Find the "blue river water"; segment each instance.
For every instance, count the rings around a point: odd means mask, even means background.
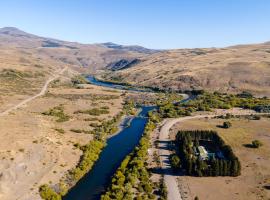
[[[126,127],[117,134],[107,140],[107,144],[100,155],[99,159],[97,161],[90,172],[87,173],[63,198],[63,200],[95,200],[100,199],[100,196],[104,193],[110,182],[111,177],[119,166],[124,158],[138,145],[139,141],[142,136],[145,126],[147,122],[147,113],[157,107],[151,106],[142,106],[139,115],[133,118],[130,123],[130,126]],[[103,82],[97,80],[93,77],[89,77],[88,79],[90,83],[97,85],[111,88],[127,90],[140,91],[140,90],[129,88],[126,86]]]

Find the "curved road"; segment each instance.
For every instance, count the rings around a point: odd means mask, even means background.
[[[0,113],[0,117],[3,116],[4,116],[17,109],[21,107],[27,103],[35,99],[40,96],[44,95],[47,90],[48,87],[50,83],[56,79],[66,70],[67,70],[67,67],[66,67],[62,69],[58,72],[55,73],[57,74],[47,80],[39,93],[24,100],[10,108]]]
[[[169,145],[171,142],[169,135],[170,130],[173,125],[179,122],[185,121],[186,120],[195,119],[216,116],[214,115],[198,115],[196,116],[192,116],[177,118],[169,119],[165,119],[162,124],[161,126],[159,138],[160,141],[159,146],[159,152],[161,164],[161,167],[164,174],[164,180],[168,190],[168,200],[182,200],[182,198],[178,188],[176,177],[171,169],[169,157],[171,155],[171,151],[169,147]]]

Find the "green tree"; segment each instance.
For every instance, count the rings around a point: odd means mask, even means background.
[[[223,123],[223,128],[226,128],[227,129],[231,127],[232,126],[231,122],[227,121]]]
[[[45,200],[61,200],[61,196],[58,194],[51,188],[47,185],[46,184],[41,186],[40,185],[39,191],[41,198]]]
[[[175,154],[173,156],[172,154],[170,161],[171,159],[171,162],[172,168],[177,169],[179,169],[181,166],[180,158]]]

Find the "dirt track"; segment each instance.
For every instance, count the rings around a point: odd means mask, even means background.
[[[46,91],[50,83],[55,80],[66,70],[67,70],[67,67],[66,67],[62,69],[58,72],[55,73],[57,74],[47,80],[39,93],[24,100],[10,108],[0,113],[0,117],[3,116],[7,115],[8,114],[14,110],[15,110],[21,107],[31,101],[45,94]]]

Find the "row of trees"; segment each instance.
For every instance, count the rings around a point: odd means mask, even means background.
[[[117,170],[112,179],[111,184],[106,193],[102,196],[101,200],[110,200],[115,199],[119,200],[121,199],[125,200],[140,199],[156,199],[156,195],[153,192],[154,186],[150,179],[150,175],[148,170],[146,160],[147,162],[147,151],[149,147],[150,143],[150,133],[155,129],[157,121],[159,123],[159,118],[154,113],[149,113],[149,117],[148,122],[145,128],[144,133],[138,145],[131,154],[126,157],[123,161],[120,166]]]
[[[241,167],[240,163],[238,159],[234,154],[230,146],[226,145],[224,141],[218,135],[215,131],[201,130],[197,130],[193,131],[179,131],[176,137],[176,143],[178,146],[179,152],[179,156],[182,160],[181,161],[181,165],[186,171],[187,175],[204,176],[236,176],[240,175],[241,171]],[[216,146],[217,151],[221,152],[224,158],[211,157],[207,160],[203,160],[196,156],[193,147],[201,140],[207,141]]]
[[[253,97],[250,93],[244,92],[240,94],[235,95],[231,94],[224,94],[216,92],[212,93],[208,92],[203,92],[199,95],[198,95],[196,99],[187,102],[182,105],[187,108],[191,108],[197,111],[211,111],[211,109],[219,108],[220,109],[229,109],[235,107],[240,107],[246,109],[253,109],[257,111],[263,110],[264,111],[270,111],[269,107],[270,103],[270,99],[269,99],[265,97],[261,98],[257,98]]]

